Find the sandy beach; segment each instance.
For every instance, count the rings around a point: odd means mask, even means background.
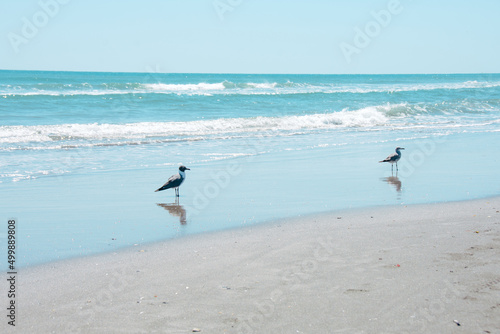
[[[99,1],[37,0],[11,2],[0,12],[1,46],[0,77],[0,244],[0,319],[0,334],[157,334],[336,334],[479,334],[500,332],[500,149],[500,69],[498,41],[500,1],[270,1]]]
[[[267,223],[256,226],[187,237],[167,242],[136,246],[119,252],[57,262],[21,270],[18,276],[17,316],[15,329],[2,320],[2,331],[25,333],[236,333],[499,333],[500,326],[500,197],[470,201],[408,206],[393,206],[341,211]]]

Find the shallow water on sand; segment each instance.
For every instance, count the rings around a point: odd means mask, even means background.
[[[305,152],[291,151],[278,154],[236,158],[229,161],[192,165],[177,202],[172,190],[156,193],[152,191],[163,182],[172,169],[160,168],[113,172],[99,172],[89,175],[75,175],[63,178],[45,178],[32,182],[4,184],[4,192],[10,194],[1,204],[11,217],[18,217],[18,247],[21,257],[17,265],[29,265],[76,256],[80,256],[189,235],[259,223],[275,219],[331,210],[381,205],[425,203],[479,198],[498,194],[500,184],[496,172],[500,156],[499,152],[482,157],[482,163],[478,165],[476,147],[484,141],[484,135],[469,134],[448,137],[447,141],[436,143],[431,140],[419,142],[400,142],[407,147],[399,164],[399,172],[391,173],[390,165],[377,163],[381,152],[385,152],[386,145],[382,145],[375,151],[366,151],[363,146],[324,148]]]
[[[426,76],[333,76],[163,75],[0,71],[0,182],[2,219],[16,218],[18,222],[18,266],[24,266],[100,252],[188,235],[260,223],[276,219],[332,210],[382,205],[422,203],[470,199],[498,195],[500,188],[498,139],[500,119],[500,75]],[[173,190],[154,193],[176,170],[180,162],[190,167],[177,204]],[[391,172],[391,165],[377,162],[394,152],[396,146],[405,147],[398,171]],[[8,236],[5,229],[0,234],[2,241]]]

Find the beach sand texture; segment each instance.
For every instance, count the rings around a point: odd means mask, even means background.
[[[133,247],[119,252],[51,263],[22,270],[19,274],[18,320],[15,330],[20,333],[188,333],[199,330],[203,333],[500,333],[500,197],[469,201],[407,206],[391,206],[341,211],[267,223],[256,226],[186,237],[181,239]]]

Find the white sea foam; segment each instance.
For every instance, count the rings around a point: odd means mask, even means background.
[[[357,127],[372,131],[379,126],[389,125],[398,129],[410,129],[430,127],[442,128],[461,127],[467,124],[480,125],[481,120],[462,122],[464,112],[471,108],[477,110],[474,106],[467,107],[465,111],[449,106],[401,103],[397,104],[387,104],[371,106],[355,110],[344,109],[336,112],[276,117],[226,118],[180,122],[146,122],[119,124],[101,124],[97,123],[23,126],[0,126],[0,150],[13,150],[62,149],[92,146],[119,146],[186,141],[197,141],[211,139],[217,140],[250,136],[283,136],[303,134],[313,130],[348,128]]]
[[[0,143],[9,144],[21,143],[81,141],[133,139],[152,140],[162,138],[179,139],[185,137],[193,138],[199,140],[211,135],[230,136],[247,133],[271,133],[276,134],[283,131],[325,129],[341,127],[367,127],[385,124],[389,120],[383,111],[390,106],[383,106],[379,107],[369,107],[354,111],[344,110],[339,112],[279,117],[228,118],[183,122],[146,122],[122,124],[71,124],[24,126],[0,126]]]
[[[275,89],[278,84],[274,82],[275,83],[248,83],[248,87],[262,89]]]
[[[225,118],[179,122],[144,122],[120,124],[103,124],[99,123],[20,126],[0,126],[0,150],[9,151],[16,150],[65,149],[94,146],[121,146],[186,141],[217,140],[255,136],[285,136],[302,134],[316,130],[350,128],[361,128],[372,131],[379,127],[389,125],[396,129],[441,128],[460,127],[470,123],[475,126],[482,122],[458,122],[443,113],[433,110],[434,106],[404,103],[394,104],[371,106],[355,110],[346,109],[334,112],[275,117]],[[461,110],[454,113],[461,114]]]
[[[216,83],[211,84],[209,83],[187,84],[166,84],[162,83],[148,84],[143,84],[144,88],[153,91],[181,92],[192,91],[204,91],[223,90],[225,89],[224,82]]]
[[[322,84],[295,83],[291,82],[280,84],[275,82],[271,83],[234,83],[225,81],[220,83],[176,84],[166,84],[160,83],[143,85],[146,90],[151,93],[172,93],[181,94],[185,93],[194,94],[230,94],[253,95],[294,94],[308,94],[321,93],[325,94],[348,93],[358,94],[373,93],[386,93],[439,90],[478,89],[496,87],[500,87],[500,82],[485,82],[471,81],[452,83],[414,84],[358,84],[354,85]]]
[[[70,96],[87,95],[91,96],[112,95],[121,95],[134,93],[134,91],[118,90],[66,90],[62,91],[54,90],[39,90],[35,91],[30,91],[8,92],[0,92],[0,96],[6,97],[13,96]]]
[[[350,93],[354,94],[410,92],[421,91],[444,90],[477,89],[500,87],[500,82],[485,82],[471,81],[448,83],[402,84],[355,84],[341,85],[334,83],[315,84],[290,82],[282,83],[273,82],[263,83],[248,82],[244,83],[235,83],[228,81],[213,83],[188,83],[184,84],[154,83],[103,84],[95,86],[80,84],[78,88],[71,85],[40,87],[9,87],[5,86],[0,89],[0,96],[6,97],[15,96],[63,96],[86,95],[147,94],[207,95],[245,95],[310,94],[333,94]]]

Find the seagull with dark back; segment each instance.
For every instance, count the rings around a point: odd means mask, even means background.
[[[179,168],[179,173],[170,177],[165,184],[156,190],[155,191],[155,192],[162,191],[167,189],[174,188],[176,197],[179,197],[179,188],[181,184],[182,184],[186,177],[185,175],[185,171],[190,169],[182,165]]]
[[[401,154],[400,150],[404,150],[404,148],[400,147],[398,147],[395,149],[396,153],[390,155],[385,159],[378,162],[387,162],[391,163],[391,171],[393,171],[393,165],[395,162],[396,166],[396,170],[398,171],[398,168],[397,163],[400,159],[401,158]]]

